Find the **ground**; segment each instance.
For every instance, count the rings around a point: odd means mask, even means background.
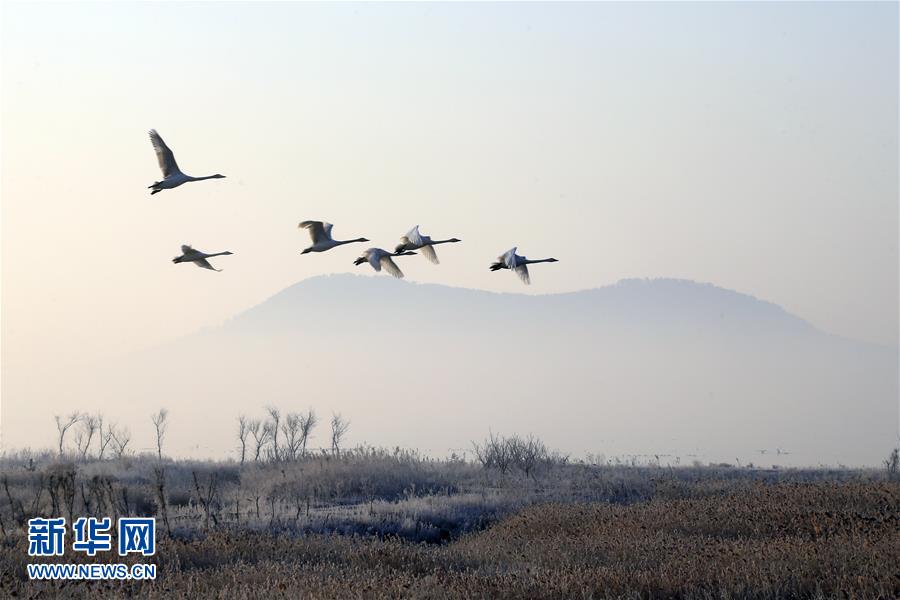
[[[243,481],[229,492],[218,488],[217,494],[246,500],[231,516],[223,509],[207,523],[200,499],[210,480],[199,475],[195,501],[178,510],[176,492],[169,492],[171,535],[162,531],[154,561],[160,571],[153,582],[29,582],[24,566],[29,560],[24,529],[15,525],[18,509],[9,510],[26,483],[7,463],[3,482],[13,490],[1,505],[4,524],[4,549],[0,555],[0,596],[28,598],[118,597],[315,598],[487,598],[900,598],[900,483],[874,471],[786,471],[778,473],[720,467],[663,468],[559,465],[533,478],[490,472],[472,464],[406,463],[413,471],[439,473],[459,484],[387,498],[388,488],[370,494],[369,502],[315,507],[278,500],[271,516],[261,507],[259,518],[247,488],[254,474],[263,482],[273,473],[286,482],[292,467],[311,477],[335,469],[350,483],[358,457],[299,465],[231,467]],[[57,563],[93,560],[70,551]],[[169,463],[169,479],[177,485],[179,464]],[[367,471],[384,458],[377,459],[365,458]],[[94,465],[75,468],[88,476]],[[266,493],[275,497],[270,481]]]

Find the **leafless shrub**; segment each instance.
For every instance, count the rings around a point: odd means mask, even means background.
[[[53,514],[59,516],[64,508],[70,523],[73,517],[76,494],[76,469],[74,463],[60,463],[50,466],[47,471],[48,479],[47,488],[50,494]]]
[[[489,437],[481,446],[473,441],[473,445],[476,458],[484,468],[497,469],[503,474],[507,472],[512,464],[513,458],[510,445],[506,439],[499,435],[489,432]]]
[[[259,462],[266,445],[270,439],[271,433],[270,427],[259,420],[254,420],[249,422],[248,429],[254,440],[254,462]]]
[[[99,417],[85,414],[79,420],[80,427],[76,430],[75,437],[76,448],[82,461],[86,460],[91,443],[98,428]]]
[[[166,491],[166,481],[165,468],[161,465],[153,468],[156,497],[159,511],[161,515],[167,533],[171,538],[171,529],[169,521],[168,514]]]
[[[168,425],[167,419],[168,413],[167,409],[162,408],[156,413],[150,416],[155,428],[157,449],[158,453],[158,460],[162,459],[161,451],[163,439]]]
[[[127,427],[119,428],[111,425],[109,431],[111,440],[116,457],[120,459],[126,455],[128,445],[131,438],[131,434]]]
[[[98,451],[98,460],[103,460],[106,449],[112,440],[113,436],[113,430],[111,424],[107,424],[106,430],[104,428],[104,424],[102,415],[98,415],[98,442],[99,446]]]
[[[64,452],[64,444],[65,436],[68,430],[79,421],[81,414],[78,412],[74,412],[64,418],[58,415],[57,414],[54,418],[58,432],[58,454],[61,458]]]
[[[518,468],[525,476],[535,479],[537,471],[559,465],[564,465],[568,463],[568,456],[549,451],[546,446],[541,440],[530,434],[526,437],[516,435],[505,437],[489,432],[489,437],[481,444],[473,443],[476,459],[484,468],[497,470],[504,474],[508,472],[512,467]]]
[[[334,413],[331,422],[331,443],[332,453],[340,457],[340,445],[350,426],[350,421],[341,416],[340,413]]]
[[[296,413],[287,413],[281,426],[284,437],[283,458],[287,460],[295,460],[298,456],[302,447],[302,416]]]
[[[281,419],[281,414],[278,408],[273,406],[270,406],[266,409],[269,416],[269,420],[266,425],[269,427],[272,443],[271,454],[271,458],[274,462],[280,460],[280,450],[278,442],[278,435]]]
[[[2,479],[2,482],[6,496],[8,500],[11,512],[18,525],[21,527],[26,522],[28,518],[22,501],[14,498],[10,490],[8,477],[5,474]],[[42,481],[39,489],[38,496],[43,487]]]
[[[216,527],[219,524],[217,515],[221,506],[218,494],[218,474],[212,471],[208,476],[208,480],[206,486],[201,486],[196,470],[191,472],[198,500],[204,512],[205,518],[205,528],[208,532],[210,528],[210,519]]]
[[[888,456],[888,458],[883,461],[884,466],[887,472],[889,479],[893,480],[900,478],[900,447],[895,447]]]
[[[301,415],[301,454],[306,455],[307,444],[310,438],[312,430],[313,430],[317,423],[317,417],[313,410],[309,409],[305,415]]]
[[[546,464],[549,456],[547,449],[543,442],[531,435],[529,435],[525,438],[514,436],[507,441],[512,458],[512,462],[523,472],[526,477],[534,477],[534,470],[543,464]]]
[[[238,419],[238,434],[240,445],[240,464],[243,465],[245,461],[247,448],[248,437],[250,434],[250,423],[245,415],[240,415]]]

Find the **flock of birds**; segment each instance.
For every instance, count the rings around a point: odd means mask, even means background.
[[[431,263],[439,263],[434,247],[441,244],[461,242],[456,238],[434,240],[429,236],[420,234],[418,225],[403,236],[393,252],[375,247],[367,249],[353,262],[357,266],[367,262],[376,272],[385,271],[396,278],[402,278],[403,274],[394,261],[394,257],[415,255],[418,249]],[[175,160],[174,154],[155,130],[150,130],[149,135],[164,178],[149,186],[152,195],[164,190],[173,189],[185,183],[226,177],[220,174],[198,177],[189,176],[181,171]],[[342,245],[370,241],[363,237],[346,240],[335,240],[332,236],[333,225],[327,222],[307,220],[300,222],[298,228],[307,229],[313,244],[302,250],[302,254],[327,251]],[[497,258],[490,266],[490,271],[513,270],[525,284],[530,284],[528,264],[558,262],[555,258],[532,260],[518,254],[515,246]],[[207,259],[214,257],[234,254],[230,251],[206,253],[187,245],[181,245],[182,254],[172,259],[174,263],[190,262],[202,268],[217,271]]]

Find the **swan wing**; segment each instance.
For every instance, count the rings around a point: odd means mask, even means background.
[[[215,271],[220,271],[219,269],[215,269],[205,258],[198,258],[193,260],[194,264],[199,267]]]
[[[523,264],[515,267],[514,269],[516,273],[525,285],[530,285],[530,278],[528,269],[527,265]]]
[[[159,166],[162,172],[164,179],[173,174],[180,172],[173,153],[154,128],[149,131],[150,139],[157,156]]]
[[[380,261],[381,257],[386,253],[375,248],[371,248],[364,253],[367,260],[376,272],[380,272],[382,268],[382,265]]]
[[[333,224],[327,222],[323,224],[323,230],[325,235],[328,239],[332,239],[332,232]]]
[[[190,260],[194,260],[198,258],[204,258],[208,256],[205,253],[199,250],[195,249],[188,245],[182,245],[182,252],[185,259]]]
[[[422,245],[423,241],[422,237],[419,232],[419,226],[417,225],[405,234],[405,238],[412,244],[418,247]]]
[[[435,264],[439,264],[439,260],[437,256],[433,246],[429,244],[421,247],[421,251],[423,255],[431,262]]]
[[[384,268],[388,273],[394,277],[399,278],[403,278],[403,272],[399,269],[390,256],[385,255],[381,257],[379,261]]]
[[[498,261],[503,262],[508,268],[512,269],[516,268],[517,264],[517,257],[516,255],[517,247],[514,247],[498,258]]]
[[[307,229],[314,244],[318,243],[326,238],[325,225],[322,221],[303,221],[297,227]],[[329,223],[328,231],[330,234],[331,225]]]

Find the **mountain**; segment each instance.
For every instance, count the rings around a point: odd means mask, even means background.
[[[124,397],[139,406],[169,406],[172,414],[171,445],[184,453],[220,454],[234,447],[233,431],[238,413],[260,416],[270,403],[289,411],[314,407],[323,418],[337,410],[352,420],[350,443],[411,446],[437,454],[468,447],[490,431],[533,433],[563,451],[612,455],[662,455],[672,462],[700,459],[771,463],[775,454],[780,464],[877,464],[895,441],[898,418],[897,350],[830,336],[776,305],[711,285],[673,279],[625,280],[609,287],[562,294],[536,295],[504,294],[399,281],[383,276],[332,275],[301,281],[221,325],[130,359],[107,374],[106,383],[93,391],[111,401]],[[324,418],[315,443],[327,446]]]

